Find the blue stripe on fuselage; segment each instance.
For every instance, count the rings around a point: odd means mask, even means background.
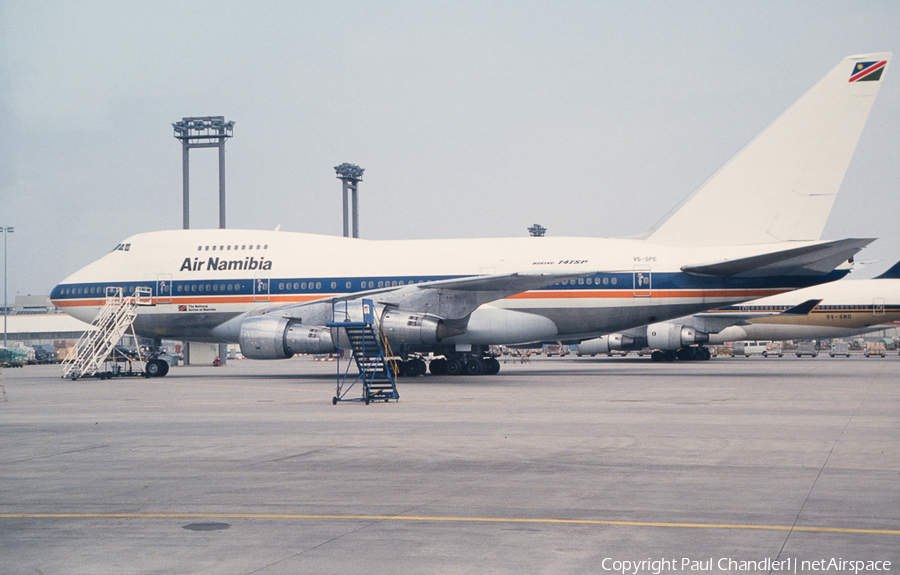
[[[174,297],[198,295],[251,296],[265,294],[272,295],[343,295],[397,285],[408,285],[468,276],[383,276],[379,277],[217,279],[187,280],[165,280],[169,291],[160,290],[160,281],[124,282],[95,282],[57,285],[51,292],[51,299],[59,301],[92,298],[105,298],[106,287],[121,287],[126,294],[132,294],[137,287],[150,288],[153,297]],[[796,276],[753,278],[729,278],[697,276],[681,272],[651,272],[644,269],[631,272],[601,273],[552,285],[535,291],[553,290],[557,291],[578,290],[616,291],[637,289],[646,290],[648,285],[636,286],[635,277],[638,273],[650,276],[650,290],[746,290],[797,289],[838,280],[849,272],[844,270],[835,270],[824,276]],[[268,286],[258,286],[259,281],[268,282]]]

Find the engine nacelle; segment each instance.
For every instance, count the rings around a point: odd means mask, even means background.
[[[635,343],[634,339],[628,336],[616,333],[603,336],[582,342],[577,347],[577,354],[582,355],[608,354],[612,350],[618,350],[629,349],[633,347]]]
[[[380,334],[387,339],[394,351],[399,351],[402,346],[424,346],[433,345],[446,338],[466,333],[464,329],[447,325],[441,318],[418,312],[414,312],[376,305],[374,312],[376,319],[376,329],[380,329]],[[343,349],[350,349],[351,345],[343,329],[336,328],[335,334],[337,346]],[[362,312],[351,307],[347,312],[347,318],[351,321],[362,321]]]
[[[435,317],[415,312],[409,312],[395,309],[391,309],[384,312],[380,320],[381,331],[392,345],[428,345],[436,343],[449,335],[443,332],[441,320]]]
[[[324,327],[304,325],[295,319],[263,315],[248,317],[241,323],[239,340],[242,353],[245,357],[252,359],[282,359],[291,357],[298,353],[327,353],[337,351],[330,330]]]
[[[675,350],[695,344],[708,343],[709,335],[692,327],[679,324],[667,323],[658,323],[648,326],[647,331],[648,346],[653,349],[666,350]]]

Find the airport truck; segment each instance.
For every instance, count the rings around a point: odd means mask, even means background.
[[[817,357],[818,351],[816,341],[804,341],[797,344],[795,353],[798,358],[803,356],[808,355],[812,357]]]
[[[886,350],[885,346],[883,342],[866,342],[865,357],[879,356],[883,358],[886,356]]]
[[[850,347],[849,343],[841,341],[836,341],[831,344],[831,348],[829,354],[830,357],[835,357],[841,355],[846,357],[850,357]]]
[[[784,353],[782,341],[774,341],[766,344],[766,350],[761,353],[765,357],[783,357]]]

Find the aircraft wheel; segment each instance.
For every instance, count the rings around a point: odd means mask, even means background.
[[[711,353],[708,348],[704,347],[703,347],[698,348],[701,356],[700,359],[704,361],[711,359],[712,354]]]
[[[471,375],[476,376],[485,374],[485,366],[484,362],[481,358],[475,357],[470,357],[465,363],[465,371],[466,375]]]
[[[663,352],[662,352],[658,350],[652,352],[651,356],[651,360],[655,362],[660,362],[664,360],[664,356]]]
[[[404,372],[406,376],[413,377],[417,377],[425,374],[426,370],[426,365],[424,361],[420,359],[414,359],[408,361],[404,363]]]
[[[676,352],[672,350],[666,350],[663,354],[663,359],[667,362],[673,362],[676,360],[677,356],[676,357]]]
[[[447,360],[443,358],[433,359],[429,364],[429,370],[432,374],[437,375],[445,375],[446,373]]]
[[[335,395],[332,400],[333,405],[336,405],[338,401],[338,399]]]
[[[148,377],[160,377],[164,376],[167,372],[168,365],[163,361],[158,359],[154,359],[147,362],[145,371]]]
[[[495,358],[492,357],[484,360],[485,366],[485,373],[488,375],[494,375],[498,374],[501,368],[500,362]]]
[[[692,348],[681,348],[675,352],[677,360],[682,361],[689,361],[695,359],[695,356]]]
[[[458,358],[450,358],[446,360],[445,373],[452,376],[458,375],[462,373],[464,368],[463,362]]]

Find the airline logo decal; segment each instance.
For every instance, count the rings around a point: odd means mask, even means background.
[[[245,258],[229,260],[224,258],[214,257],[210,257],[206,262],[196,257],[192,261],[189,257],[184,259],[179,271],[212,271],[216,270],[220,271],[237,270],[272,270],[272,262],[267,260],[263,257],[258,259],[253,256],[246,256]]]
[[[884,61],[861,62],[856,64],[853,69],[849,82],[866,81],[879,81],[886,65],[887,61],[883,60]]]

